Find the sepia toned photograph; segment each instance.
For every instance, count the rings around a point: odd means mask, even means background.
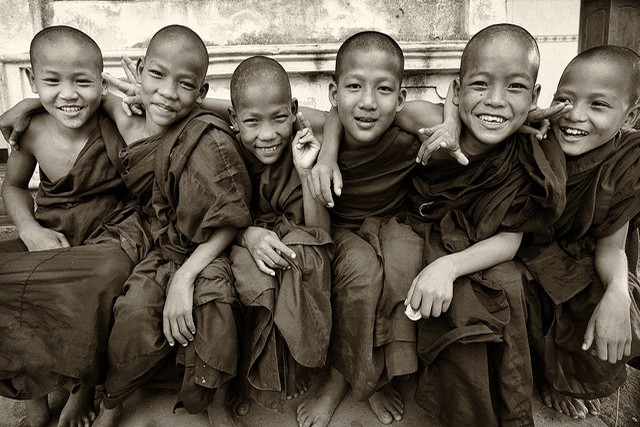
[[[640,0],[0,0],[0,427],[383,427],[463,426],[618,427],[640,425]]]

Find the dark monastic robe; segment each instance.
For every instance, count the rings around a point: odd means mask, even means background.
[[[114,407],[152,376],[165,360],[172,357],[171,348],[163,335],[162,320],[167,288],[174,274],[198,245],[207,241],[211,234],[221,227],[246,227],[249,223],[250,182],[238,146],[226,124],[219,117],[197,110],[162,135],[150,138],[155,142],[140,141],[123,154],[123,163],[128,171],[126,180],[143,191],[137,195],[146,213],[150,205],[154,211],[150,220],[155,246],[146,258],[136,266],[114,308],[115,322],[109,342],[109,367],[105,384],[107,395],[105,407]],[[234,308],[236,297],[228,258],[224,254],[214,260],[200,273],[194,284],[193,314],[197,332],[187,347],[179,350],[177,360],[186,367],[179,398],[190,412],[200,412],[206,408],[215,390],[236,374],[238,344]],[[154,182],[150,198],[145,183]]]
[[[144,234],[128,233],[141,229],[134,216],[122,215],[115,219],[114,212],[126,192],[115,165],[118,161],[116,153],[124,144],[114,124],[107,117],[99,116],[98,127],[79,154],[68,174],[53,183],[43,174],[36,201],[38,206],[35,215],[41,225],[63,233],[72,245],[68,248],[29,252],[21,241],[0,244],[0,395],[19,399],[32,399],[41,397],[61,387],[71,389],[80,384],[95,385],[102,383],[106,364],[106,347],[112,320],[113,302],[138,258],[138,251],[132,241],[143,239]]]
[[[402,215],[406,207],[406,197],[410,184],[410,174],[415,165],[419,142],[415,137],[396,128],[390,128],[374,145],[358,149],[342,146],[338,158],[344,184],[342,195],[336,199],[335,208],[331,210],[334,241],[336,245],[336,253],[332,265],[333,276],[332,295],[333,323],[330,359],[334,367],[343,374],[352,388],[353,396],[364,400],[394,377],[417,371],[417,358],[415,350],[415,325],[405,317],[403,303],[412,280],[419,271],[422,258],[422,242],[403,221],[395,218]]]
[[[611,395],[626,379],[625,363],[629,358],[615,364],[600,360],[592,352],[581,349],[587,325],[592,313],[604,294],[605,289],[594,265],[597,239],[611,235],[629,221],[629,235],[636,236],[638,215],[640,211],[640,131],[620,134],[602,146],[580,156],[567,158],[567,205],[562,215],[547,235],[533,237],[539,243],[521,249],[520,255],[535,280],[531,281],[529,293],[532,316],[530,334],[535,354],[539,357],[545,379],[559,392],[579,398],[592,399]],[[632,358],[640,355],[640,290],[633,266],[629,272],[629,291],[631,296]],[[630,260],[633,265],[638,260]]]
[[[289,382],[304,368],[319,368],[325,365],[331,329],[331,306],[330,299],[331,277],[330,263],[334,250],[330,234],[318,227],[305,226],[302,187],[293,162],[291,149],[287,147],[277,162],[271,165],[262,165],[251,153],[246,153],[253,190],[252,208],[253,224],[273,231],[297,256],[289,260],[290,270],[278,270],[275,278],[260,271],[247,248],[240,246],[234,246],[231,253],[232,268],[240,301],[246,308],[243,318],[242,361],[245,378],[250,385],[248,393],[261,403],[278,409],[282,401],[282,394],[293,394],[294,384]]]
[[[422,319],[419,323],[418,340],[418,353],[424,365],[416,392],[416,401],[427,410],[433,419],[449,425],[533,425],[531,402],[532,377],[526,331],[524,293],[520,269],[513,262],[506,262],[489,269],[459,278],[454,283],[452,302],[447,312],[437,318]],[[540,143],[535,139],[516,134],[486,154],[472,157],[468,166],[460,166],[454,159],[438,160],[432,158],[427,166],[416,170],[414,178],[415,190],[411,197],[414,229],[424,238],[424,266],[447,254],[461,251],[500,232],[518,232],[543,230],[559,216],[565,204],[565,174],[563,153],[557,143],[550,141]]]

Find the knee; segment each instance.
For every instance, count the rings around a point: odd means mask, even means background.
[[[98,280],[104,279],[123,284],[129,276],[134,266],[132,261],[126,253],[119,247],[115,248],[105,248],[102,259],[94,267],[92,271],[92,276]]]

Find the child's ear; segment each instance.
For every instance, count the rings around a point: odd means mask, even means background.
[[[197,97],[196,102],[197,104],[201,104],[205,98],[207,93],[209,89],[209,84],[206,82],[204,82],[200,88],[198,98]]]
[[[541,85],[539,84],[535,84],[532,93],[532,101],[531,106],[537,106],[537,102],[541,91]]]
[[[144,56],[139,58],[138,59],[136,63],[136,79],[139,80],[141,75],[144,68],[145,61],[145,57]],[[140,81],[137,82],[140,83]]]
[[[297,99],[294,96],[291,101],[291,111],[293,116],[295,117],[298,111],[299,106],[298,103]]]
[[[228,113],[230,121],[232,125],[232,128],[236,131],[238,131],[237,120],[237,115],[234,108],[233,107],[229,107],[228,109]]]
[[[106,79],[102,78],[102,90],[101,92],[102,96],[106,96],[108,92],[108,82]]]
[[[396,112],[400,112],[404,107],[406,101],[407,91],[405,88],[401,87],[399,91],[397,104],[396,108]]]
[[[35,76],[33,71],[31,67],[26,67],[25,72],[29,81],[30,86],[33,93],[37,94],[38,92],[35,83]]]
[[[622,124],[621,130],[627,131],[633,129],[637,121],[640,114],[640,103],[636,103],[631,109],[628,113],[623,124]]]
[[[330,102],[333,107],[337,107],[338,102],[337,101],[337,92],[338,88],[336,80],[332,80],[329,85],[329,98]]]
[[[454,78],[453,81],[453,87],[454,95],[452,101],[454,105],[459,106],[459,95],[461,83],[459,78]]]

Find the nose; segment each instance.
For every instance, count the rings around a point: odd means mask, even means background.
[[[369,88],[363,90],[360,97],[359,104],[359,108],[366,110],[373,110],[377,109],[377,105],[375,93],[375,89]]]
[[[259,138],[262,141],[271,141],[275,139],[276,139],[277,135],[275,129],[273,125],[269,123],[265,123],[260,127]]]
[[[497,86],[493,86],[488,89],[485,99],[486,104],[495,107],[500,107],[506,105],[505,96],[505,90],[502,88]]]
[[[75,99],[79,96],[78,95],[73,85],[74,84],[67,83],[63,83],[60,92],[60,96],[62,99],[69,100]]]
[[[582,122],[587,120],[586,115],[586,108],[585,103],[581,102],[572,103],[573,107],[569,112],[564,115],[569,121],[574,122]]]
[[[165,80],[161,82],[157,92],[165,98],[173,100],[177,98],[177,92],[175,83],[169,79],[165,79]]]

